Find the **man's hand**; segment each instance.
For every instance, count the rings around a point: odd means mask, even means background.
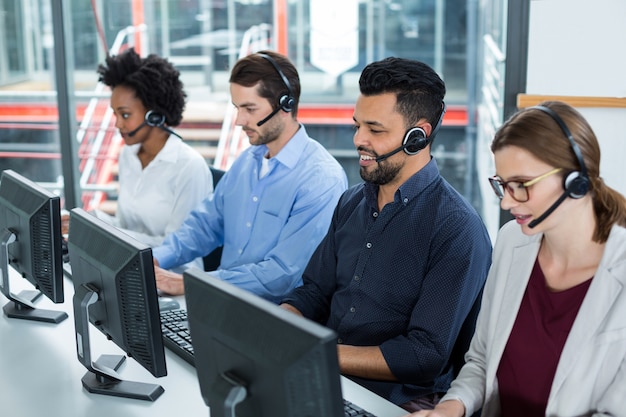
[[[300,316],[303,316],[301,312],[293,306],[289,304],[284,303],[279,305],[282,308]]]
[[[184,294],[184,286],[183,282],[182,275],[161,268],[155,265],[155,275],[157,288],[163,292],[170,295],[180,295]]]
[[[62,236],[67,237],[69,233],[69,224],[70,216],[69,212],[63,211],[62,210],[61,217],[61,226]]]

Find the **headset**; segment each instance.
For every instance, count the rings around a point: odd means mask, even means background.
[[[439,118],[431,133],[431,135],[427,137],[425,131],[419,127],[413,127],[407,130],[405,134],[401,146],[388,153],[382,155],[375,159],[377,163],[382,161],[399,152],[402,151],[409,155],[415,155],[428,146],[433,141],[441,126],[444,115],[446,111],[446,107],[444,102],[442,102],[442,110]]]
[[[164,125],[166,120],[165,116],[152,110],[151,110],[146,113],[145,118],[145,122],[148,126],[155,127],[160,127]]]
[[[590,181],[587,172],[582,153],[579,147],[576,143],[569,129],[563,120],[556,112],[549,108],[544,106],[534,106],[529,108],[539,110],[550,116],[559,126],[562,131],[569,141],[570,146],[574,153],[580,167],[580,171],[572,171],[567,174],[564,179],[564,193],[540,216],[536,219],[530,222],[528,226],[533,228],[543,221],[549,215],[568,197],[575,199],[579,199],[585,196],[589,190],[590,186]]]
[[[281,96],[278,101],[278,107],[274,110],[266,117],[257,123],[257,126],[261,126],[273,117],[278,111],[282,110],[288,113],[293,111],[296,105],[296,102],[291,85],[288,79],[282,71],[279,66],[274,59],[270,56],[266,54],[262,53],[258,53],[258,55],[268,61],[274,68],[281,78],[283,82],[287,89],[287,94]]]
[[[580,149],[567,126],[560,116],[556,112],[549,108],[544,106],[535,106],[530,108],[539,110],[549,115],[559,126],[568,140],[580,167],[580,171],[572,171],[565,176],[564,184],[564,188],[570,198],[578,199],[583,197],[589,191],[590,183],[583,157]]]
[[[144,120],[137,128],[127,134],[130,137],[134,136],[137,132],[145,126],[156,127],[161,128],[161,129],[182,139],[183,138],[165,125],[166,117],[164,115],[150,109],[145,115]]]

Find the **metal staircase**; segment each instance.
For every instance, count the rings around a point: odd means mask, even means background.
[[[123,142],[114,125],[113,115],[109,105],[109,95],[103,95],[104,86],[99,83],[87,108],[77,136],[80,146],[79,156],[81,161],[80,167],[81,177],[80,182],[83,192],[82,202],[85,209],[89,210],[98,208],[110,213],[115,212],[117,160]],[[205,117],[201,118],[194,118],[193,103],[188,103],[186,114],[181,124],[176,130],[189,144],[200,152],[209,164],[224,170],[228,169],[234,160],[249,144],[240,127],[235,126],[234,107],[227,104],[219,107],[218,113],[223,111],[224,116],[222,120],[209,120]],[[244,34],[239,52],[239,58],[259,50],[270,48],[271,27],[265,24],[250,27]],[[119,33],[109,53],[115,54],[124,48],[133,46],[135,33],[146,33],[145,24],[138,27],[129,27]],[[142,45],[148,44],[142,40]]]

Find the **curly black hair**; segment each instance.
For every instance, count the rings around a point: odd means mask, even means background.
[[[104,64],[98,66],[99,81],[113,89],[119,85],[125,86],[134,89],[137,96],[146,108],[165,116],[166,124],[170,126],[178,126],[181,122],[187,96],[183,89],[183,84],[179,77],[180,73],[169,61],[154,54],[150,54],[146,58],[142,58],[131,48],[118,55],[107,57]]]

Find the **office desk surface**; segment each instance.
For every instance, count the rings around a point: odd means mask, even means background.
[[[65,280],[65,304],[55,305],[43,297],[36,303],[37,307],[66,311],[70,317],[58,325],[24,320],[10,319],[3,314],[0,318],[0,415],[26,417],[108,417],[119,416],[130,417],[149,416],[153,417],[168,416],[210,416],[209,410],[202,400],[196,375],[195,368],[166,349],[168,376],[155,378],[132,359],[127,359],[118,372],[126,380],[159,384],[166,390],[155,402],[151,402],[92,394],[83,389],[81,379],[87,371],[78,360],[76,354],[72,300],[73,287],[71,281]],[[343,397],[381,417],[399,417],[405,415],[405,411],[342,376]],[[98,330],[90,325],[91,347],[92,358],[97,358],[102,354],[123,354],[113,342],[108,341]],[[12,292],[17,292],[21,289],[32,289],[24,279],[11,277]],[[0,294],[0,305],[6,304],[7,299]]]

